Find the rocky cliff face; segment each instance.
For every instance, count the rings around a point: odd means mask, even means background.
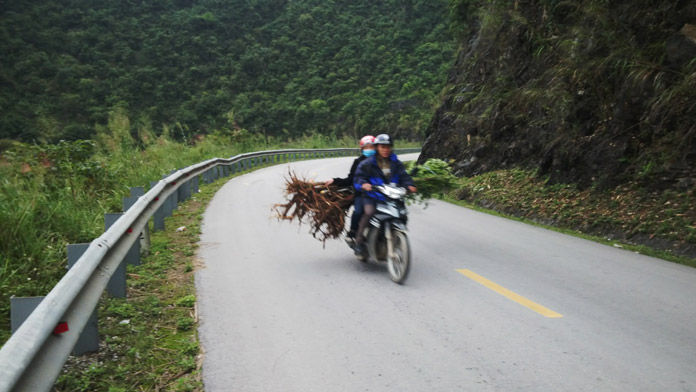
[[[464,176],[515,166],[538,168],[539,175],[548,175],[552,181],[575,182],[583,186],[594,184],[608,187],[627,180],[640,180],[651,186],[689,188],[696,184],[696,1],[618,1],[499,0],[487,1],[455,0],[451,7],[460,24],[463,38],[458,59],[449,75],[443,101],[429,125],[421,159],[435,157],[454,160],[455,173]]]

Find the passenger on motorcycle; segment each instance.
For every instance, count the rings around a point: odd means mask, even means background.
[[[374,136],[366,135],[360,139],[359,144],[361,151],[361,155],[354,160],[347,178],[334,178],[325,182],[326,186],[333,184],[342,187],[349,187],[353,188],[355,175],[358,165],[366,159],[375,155]],[[362,198],[359,197],[359,189],[355,196],[353,205],[354,209],[351,219],[350,228],[346,236],[346,241],[352,246],[355,240],[355,234],[357,230],[360,219],[363,213]]]
[[[406,187],[410,192],[416,192],[417,190],[412,179],[406,171],[403,164],[392,151],[393,142],[390,136],[386,134],[381,134],[375,137],[374,143],[377,148],[377,154],[371,158],[365,159],[358,167],[355,176],[354,186],[357,190],[361,190],[361,203],[364,211],[357,228],[356,245],[355,250],[356,254],[365,253],[365,241],[364,232],[370,219],[375,214],[375,200],[385,200],[385,196],[378,192],[371,190],[373,186],[391,183],[395,183],[402,187]]]

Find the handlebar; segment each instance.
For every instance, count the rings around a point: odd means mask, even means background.
[[[392,199],[400,199],[404,197],[408,194],[408,189],[403,187],[399,187],[388,185],[378,185],[373,187],[373,189],[379,192]]]

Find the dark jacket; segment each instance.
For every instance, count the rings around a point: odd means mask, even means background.
[[[382,185],[386,183],[395,183],[402,187],[413,186],[414,184],[413,180],[406,171],[402,162],[398,160],[396,154],[392,154],[389,158],[390,162],[390,178],[385,177],[377,162],[377,155],[364,160],[358,167],[355,177],[354,186],[359,191],[364,183],[369,183],[373,185]],[[372,191],[363,193],[369,197],[378,200],[384,200],[385,196],[378,192]]]
[[[344,178],[334,178],[334,184],[340,187],[353,187],[354,182],[354,178],[359,164],[368,158],[362,154],[357,158],[355,159],[351,167],[348,177]]]

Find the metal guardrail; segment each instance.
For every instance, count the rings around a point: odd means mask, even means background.
[[[263,164],[287,162],[305,159],[357,155],[359,149],[308,149],[265,151],[241,154],[228,159],[214,158],[177,171],[156,183],[142,196],[110,227],[99,237],[92,241],[84,253],[20,326],[0,350],[0,392],[19,391],[47,391],[51,388],[97,305],[101,295],[115,271],[124,262],[124,258],[156,212],[160,217],[164,208],[172,208],[168,201],[183,187],[189,187],[184,197],[191,195],[191,181],[195,179],[196,189],[200,175],[206,183],[235,172],[246,171]],[[396,149],[397,153],[419,152],[420,148]],[[67,327],[62,333],[57,329],[62,327]],[[181,201],[176,197],[174,203]]]

